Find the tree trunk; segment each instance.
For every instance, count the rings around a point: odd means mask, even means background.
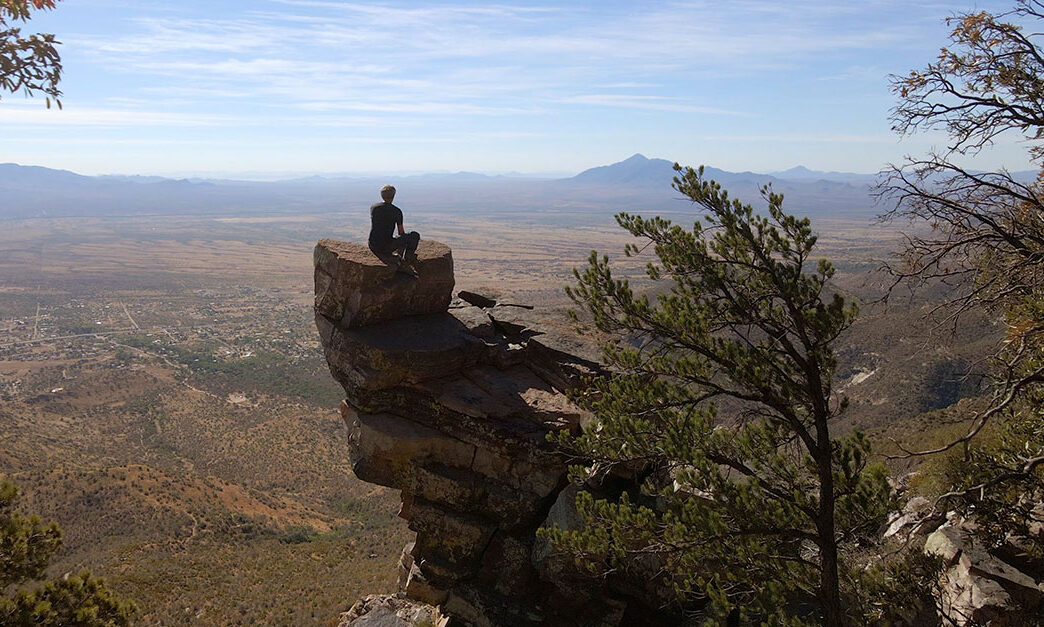
[[[820,594],[824,615],[824,624],[828,627],[841,627],[846,623],[840,597],[838,569],[838,557],[835,527],[835,502],[829,437],[819,440],[825,443],[825,450],[816,456],[820,485],[819,514],[816,523],[819,539],[821,573]]]
[[[821,549],[821,595],[824,608],[825,625],[829,627],[842,627],[844,623],[844,615],[840,597],[838,573],[838,562],[836,544],[827,541]]]

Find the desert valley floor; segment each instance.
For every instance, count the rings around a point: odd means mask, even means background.
[[[366,225],[361,215],[328,213],[311,215],[5,219],[0,230],[0,471],[25,490],[24,508],[61,524],[66,542],[52,570],[56,574],[88,567],[138,602],[145,624],[327,624],[359,596],[393,589],[399,552],[411,533],[396,516],[396,494],[353,478],[346,454],[347,434],[336,409],[343,393],[327,372],[312,321],[312,245],[321,237],[363,240]],[[841,348],[840,386],[854,401],[846,424],[900,437],[917,430],[923,415],[976,392],[976,356],[998,331],[984,323],[949,337],[928,325],[912,334],[926,305],[897,298],[887,305],[869,305]],[[607,214],[548,224],[538,215],[511,219],[495,215],[423,214],[409,226],[452,246],[458,287],[538,306],[550,325],[569,325],[564,287],[593,248],[621,260],[620,273],[637,278],[652,252],[626,261],[620,253],[629,238]],[[822,254],[839,266],[838,289],[869,302],[881,282],[869,273],[895,246],[895,232],[862,220],[817,220]]]

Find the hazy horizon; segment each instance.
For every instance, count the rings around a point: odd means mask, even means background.
[[[44,164],[32,163],[0,162],[0,166],[11,165],[26,167],[40,167],[66,171],[85,176],[112,177],[155,177],[179,179],[236,179],[254,181],[277,181],[298,178],[320,177],[325,178],[355,178],[364,179],[382,177],[448,176],[464,174],[476,174],[489,177],[522,178],[540,178],[553,179],[573,177],[589,169],[619,163],[635,156],[643,156],[650,160],[673,160],[665,157],[644,155],[640,152],[605,163],[594,163],[578,170],[544,171],[540,172],[509,170],[453,170],[449,169],[433,170],[340,171],[334,170],[195,170],[149,173],[122,171],[88,173],[66,168],[54,168]],[[760,171],[745,169],[740,171],[767,176],[777,176],[792,170],[805,169],[815,172],[868,176],[873,176],[878,172],[856,172],[808,168],[803,164],[796,164],[777,170]],[[698,166],[717,167],[714,163],[683,163],[682,166]]]

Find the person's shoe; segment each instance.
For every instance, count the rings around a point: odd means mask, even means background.
[[[399,264],[397,270],[399,272],[417,278],[419,277],[419,274],[415,267],[409,262],[404,261]]]

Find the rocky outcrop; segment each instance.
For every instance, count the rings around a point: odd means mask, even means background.
[[[577,525],[575,513],[571,514],[574,491],[565,490],[567,459],[548,439],[549,432],[580,429],[590,418],[567,398],[566,392],[599,369],[591,349],[570,336],[537,330],[534,311],[473,294],[451,303],[452,259],[448,248],[435,242],[422,242],[417,278],[397,275],[358,245],[322,240],[316,248],[316,321],[331,372],[347,393],[341,411],[351,433],[350,458],[358,478],[402,490],[401,515],[416,533],[415,542],[405,548],[400,565],[400,585],[409,598],[435,605],[459,622],[469,625],[620,625],[627,602],[593,586],[578,591],[555,574],[548,548],[537,539],[536,530],[545,524]]]
[[[346,612],[339,617],[338,627],[448,627],[450,617],[442,616],[437,609],[427,604],[412,602],[400,595],[372,595],[358,601]]]
[[[1044,580],[1038,580],[1005,560],[1004,547],[1016,538],[1008,538],[999,549],[989,550],[975,537],[975,522],[952,516],[926,538],[924,551],[941,559],[943,569],[939,578],[939,614],[945,618],[947,623],[962,627],[974,625],[1009,625],[1019,623],[1012,620],[1012,607],[1035,608],[1039,612],[1044,612]],[[1016,550],[1010,552],[1014,557]]]
[[[953,625],[959,627],[982,625],[1002,626],[1026,624],[1026,616],[1044,616],[1044,570],[1038,560],[1033,559],[1030,538],[1012,536],[992,539],[990,548],[984,545],[982,532],[973,518],[966,518],[953,511],[940,513],[935,507],[939,504],[920,495],[910,499],[901,511],[894,514],[883,532],[883,538],[894,543],[889,547],[921,546],[926,554],[939,559],[938,578],[933,593],[933,608],[911,608],[910,624]],[[1043,530],[1030,525],[1030,534],[1038,537]],[[1044,514],[1044,504],[1037,504],[1040,514]]]
[[[435,241],[422,241],[417,250],[417,260],[413,263],[419,277],[400,272],[394,257],[378,258],[365,245],[326,239],[319,242],[314,252],[316,298],[315,305],[317,313],[345,328],[352,328],[409,315],[428,313],[444,312],[450,301],[454,284],[452,256],[449,247]]]

